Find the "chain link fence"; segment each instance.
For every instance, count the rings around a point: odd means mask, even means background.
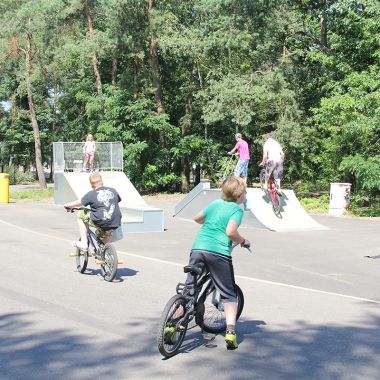
[[[53,142],[53,158],[54,172],[73,172],[82,171],[85,159],[83,151],[84,142]],[[123,171],[123,147],[121,142],[96,142],[96,148],[93,166],[94,170],[99,171]]]

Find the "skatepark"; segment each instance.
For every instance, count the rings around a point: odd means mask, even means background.
[[[117,143],[98,143],[100,152],[99,157],[98,167],[102,174],[104,184],[117,190],[122,200],[120,204],[124,216],[122,222],[124,232],[156,232],[163,231],[163,210],[150,206],[141,196],[123,171],[122,144]],[[247,201],[243,226],[250,226],[260,228],[266,228],[273,231],[282,232],[320,230],[327,229],[307,214],[300,204],[293,190],[284,190],[282,198],[282,208],[280,216],[274,214],[267,194],[259,188],[247,188]],[[80,156],[81,143],[69,143],[57,142],[53,144],[55,172],[54,184],[55,188],[54,198],[55,204],[64,204],[80,198],[91,189],[88,179],[89,173],[80,170],[83,162],[74,158]],[[220,189],[211,188],[211,183],[207,179],[202,181],[175,205],[174,217],[192,220],[194,215],[214,200],[220,198]]]
[[[378,331],[380,316],[380,300],[378,290],[380,266],[378,243],[379,220],[311,215],[302,216],[310,223],[310,228],[299,228],[295,223],[289,231],[257,218],[261,212],[252,201],[244,216],[251,220],[240,228],[252,243],[252,255],[239,247],[234,253],[235,278],[245,294],[244,311],[238,323],[239,349],[235,352],[226,351],[222,335],[217,335],[212,342],[205,340],[199,328],[191,325],[179,354],[169,360],[162,360],[156,346],[156,327],[165,303],[174,293],[177,282],[185,280],[182,267],[186,264],[193,239],[199,227],[192,220],[192,214],[205,202],[220,196],[220,191],[208,189],[205,182],[203,188],[187,195],[172,197],[140,197],[132,191],[124,195],[125,209],[148,206],[163,213],[163,227],[161,232],[127,231],[124,239],[115,243],[120,257],[125,263],[119,267],[117,282],[104,283],[96,266],[91,264],[85,274],[78,274],[69,253],[77,232],[75,215],[67,214],[59,202],[0,204],[1,252],[10,257],[0,279],[0,297],[2,304],[1,354],[2,378],[48,379],[59,377],[77,379],[103,378],[164,379],[172,378],[181,379],[206,377],[212,379],[362,379],[374,379],[378,377],[380,342]],[[68,172],[64,179],[76,196],[87,190],[76,186],[88,173]],[[289,192],[284,192],[289,202],[285,207],[296,205]]]

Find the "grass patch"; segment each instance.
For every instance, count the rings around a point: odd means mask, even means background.
[[[306,211],[316,213],[322,213],[324,214],[328,212],[329,206],[329,195],[325,194],[327,195],[322,195],[318,197],[303,197],[299,199],[301,204],[304,208]]]
[[[378,196],[369,197],[366,199],[361,195],[356,195],[356,194],[352,196],[349,210],[351,215],[362,217],[380,217],[380,197]]]
[[[46,200],[52,198],[54,194],[54,189],[52,188],[49,188],[45,189],[35,189],[23,190],[11,192],[10,197],[11,200],[16,201],[22,200],[39,201]]]

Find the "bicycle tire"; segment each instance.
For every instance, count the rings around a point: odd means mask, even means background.
[[[282,208],[281,202],[281,198],[276,192],[272,200],[272,207],[274,212],[276,216],[280,216],[281,214],[281,206]]]
[[[211,288],[206,287],[204,292],[208,292],[205,297],[205,301],[198,304],[196,316],[196,322],[205,332],[216,334],[225,331],[226,327],[226,322],[225,318],[223,302],[219,293],[212,283]],[[238,302],[236,320],[238,320],[242,312],[244,305],[244,295],[240,287],[236,284],[236,290]],[[203,293],[199,298],[200,300],[204,297]]]
[[[157,335],[158,350],[164,357],[169,358],[177,354],[181,346],[186,334],[188,321],[181,321],[182,314],[178,316],[175,315],[178,309],[182,306],[184,313],[186,309],[186,298],[182,295],[174,295],[167,303],[162,313]],[[175,328],[175,334],[166,332],[164,328]],[[181,322],[181,326],[178,325]]]
[[[104,263],[101,264],[101,272],[104,279],[105,280],[109,282],[113,281],[117,273],[118,261],[117,253],[115,248],[112,244],[108,243],[107,243],[102,250],[101,255],[101,259]]]
[[[88,251],[84,251],[79,249],[80,248],[76,248],[76,267],[77,271],[83,274],[85,271],[87,267],[88,261]]]
[[[265,181],[265,169],[263,169],[260,171],[259,178],[260,184],[262,189],[264,189]]]

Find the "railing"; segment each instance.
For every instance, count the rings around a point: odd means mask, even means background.
[[[83,168],[84,160],[83,147],[85,142],[53,142],[53,156],[54,172],[70,172],[81,171]],[[96,142],[96,148],[93,165],[93,168],[98,171],[123,171],[123,147],[121,142]]]

